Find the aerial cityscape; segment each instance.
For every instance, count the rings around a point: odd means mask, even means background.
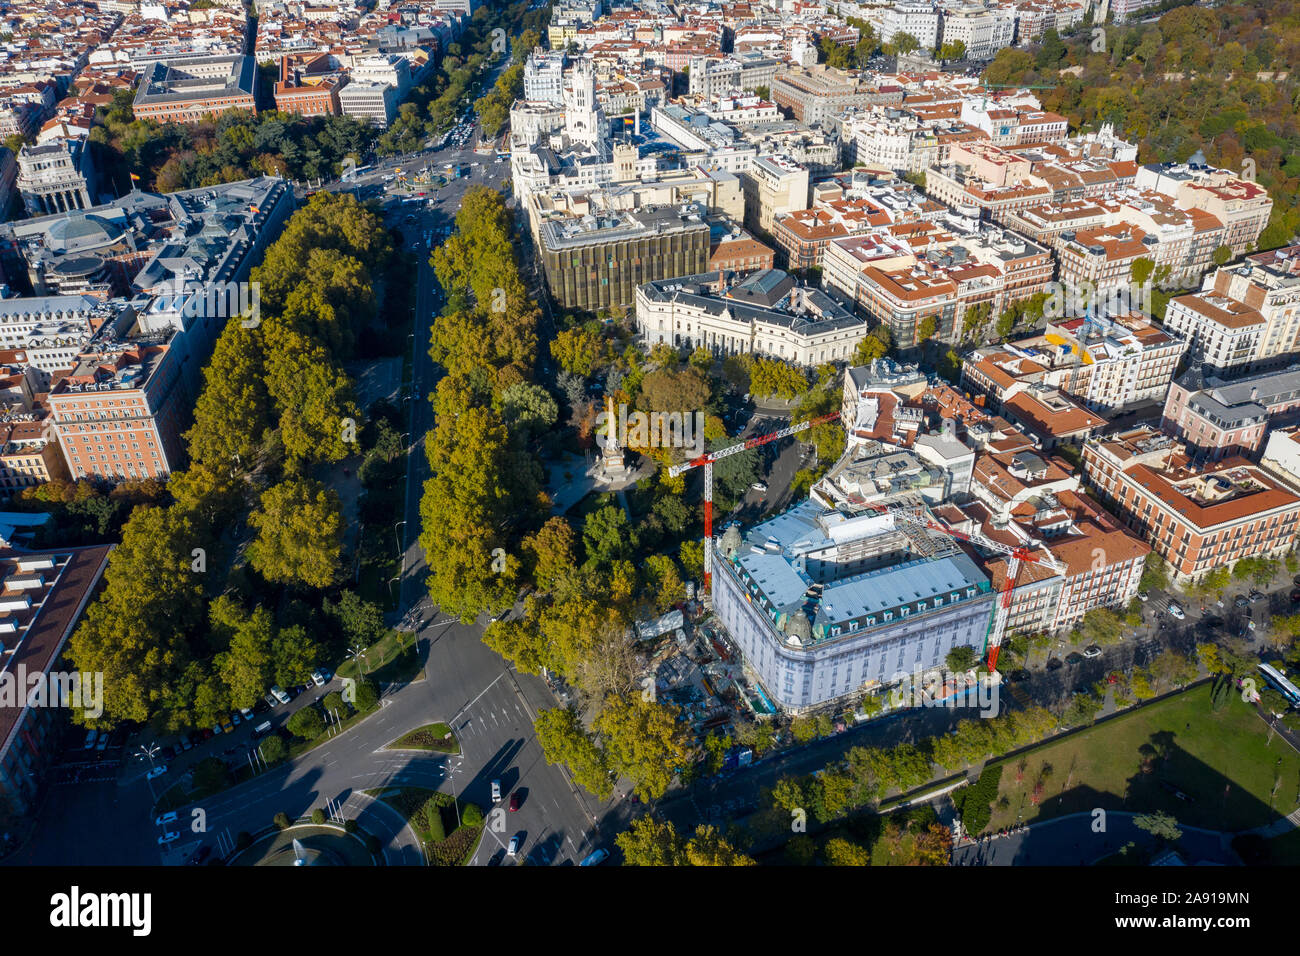
[[[0,860],[9,867],[588,866],[1254,867],[1300,864],[1300,10],[1297,0],[516,0],[0,0],[0,490]],[[51,905],[54,926],[94,924],[75,885]],[[1229,906],[1214,926],[1251,925]]]

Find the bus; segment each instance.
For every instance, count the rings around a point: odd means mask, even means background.
[[[1268,683],[1281,693],[1293,705],[1300,705],[1300,690],[1280,672],[1269,664],[1262,663],[1257,666]]]

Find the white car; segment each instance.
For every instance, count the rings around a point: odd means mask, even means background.
[[[167,765],[163,764],[155,767],[147,773],[146,778],[148,780],[156,779],[166,773],[168,769]]]
[[[282,688],[277,685],[272,687],[270,692],[276,700],[281,704],[286,704],[290,702],[291,698]]]
[[[316,686],[323,686],[329,681],[331,676],[328,671],[318,668],[312,672],[311,676],[313,681]]]
[[[511,839],[506,849],[506,855],[510,857],[515,857],[518,851],[521,840],[519,835],[515,835]]]
[[[759,481],[751,484],[751,489],[762,493],[766,493],[768,489],[766,483]]]
[[[1091,645],[1082,652],[1084,658],[1093,659],[1103,656],[1101,648],[1096,645]]]
[[[500,802],[502,798],[501,791],[501,780],[493,780],[491,783],[491,799],[494,804]]]
[[[164,846],[171,843],[179,838],[179,831],[167,831],[159,837],[157,842],[159,846]]]
[[[1185,619],[1185,614],[1183,610],[1179,605],[1171,603],[1168,608],[1169,614],[1175,618],[1181,620]]]

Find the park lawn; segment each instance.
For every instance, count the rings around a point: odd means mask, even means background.
[[[1295,808],[1300,799],[1300,757],[1280,736],[1268,741],[1268,729],[1252,707],[1233,694],[1220,712],[1210,710],[1210,686],[1204,683],[1185,692],[1125,714],[1007,761],[990,825],[995,830],[1015,824],[1020,810],[1026,823],[1100,808],[1138,812],[1165,811],[1185,825],[1233,832],[1262,825]],[[1139,747],[1148,742],[1157,746],[1168,741],[1168,759],[1156,759],[1152,773],[1142,774]],[[1052,768],[1038,806],[1029,799],[1044,762]],[[1162,781],[1192,798],[1190,802],[1178,798]],[[1025,760],[1023,782],[1016,783],[1017,767]],[[1010,804],[1005,808],[997,806],[1004,795]]]
[[[390,630],[381,638],[362,652],[361,659],[365,676],[380,683],[408,682],[423,678],[424,654],[415,643],[414,635]],[[355,660],[350,658],[338,666],[336,673],[339,677],[356,678],[357,665]]]
[[[412,730],[384,748],[392,750],[419,750],[455,754],[460,752],[459,746],[447,723],[435,722]]]

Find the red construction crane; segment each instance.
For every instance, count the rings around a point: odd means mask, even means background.
[[[1023,546],[1008,545],[981,534],[960,532],[934,519],[921,509],[867,502],[857,495],[849,495],[848,500],[854,505],[892,515],[894,519],[1001,553],[1007,557],[1007,571],[986,639],[989,671],[994,671],[1008,616],[1012,597],[1023,562],[1043,564],[1057,571],[1064,571],[1063,565],[1046,547],[1039,553]]]
[[[712,473],[713,463],[721,459],[803,431],[815,425],[838,419],[841,413],[835,412],[792,425],[779,430],[754,437],[735,445],[707,453],[692,460],[673,466],[669,469],[669,477],[676,477],[695,467],[704,467],[704,565],[705,571],[704,588],[707,592],[711,587],[712,525]]]

